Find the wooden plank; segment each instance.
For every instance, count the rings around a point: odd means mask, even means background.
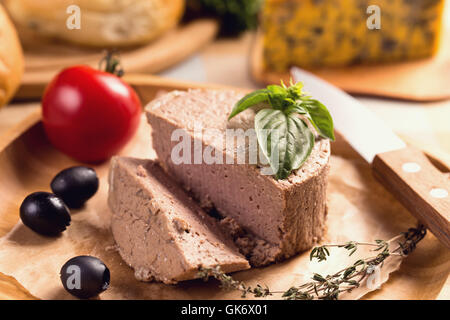
[[[21,300],[39,300],[31,294],[14,278],[0,273],[0,300],[10,300],[14,299]]]
[[[361,65],[342,68],[333,68],[310,70],[318,76],[340,88],[350,93],[363,95],[376,96],[415,101],[436,101],[450,98],[450,44],[450,32],[444,37],[443,46],[437,56],[431,58],[414,61],[379,65]],[[264,69],[263,62],[262,36],[258,35],[253,47],[250,62],[252,75],[255,80],[263,84],[279,83],[281,78],[287,83],[290,78],[289,72],[279,73]]]
[[[180,62],[214,39],[218,29],[217,21],[209,19],[200,19],[185,25],[180,26],[145,46],[120,50],[121,62],[125,72],[136,73],[154,73],[159,72]],[[42,95],[42,83],[48,83],[57,72],[66,67],[78,64],[86,64],[96,68],[104,54],[104,49],[83,49],[76,47],[58,45],[54,44],[33,52],[30,48],[25,51],[25,57],[26,71],[23,77],[21,86],[16,94],[15,99],[36,99]]]
[[[392,151],[376,155],[372,165],[376,177],[397,199],[443,243],[446,247],[450,249],[450,178],[435,168],[432,164],[420,150],[410,147],[399,150]]]
[[[21,200],[27,191],[22,190],[27,176],[33,175],[37,173],[50,177],[54,173],[53,171],[69,162],[68,158],[60,154],[45,142],[41,141],[43,139],[37,134],[33,134],[39,126],[33,126],[40,120],[40,115],[39,108],[35,113],[2,136],[0,141],[5,141],[0,148],[0,162],[11,167],[3,167],[5,174],[5,179],[11,182],[3,187],[4,192],[0,194],[1,199],[3,194],[3,202],[6,207],[7,216],[2,216],[2,223],[0,227],[3,236],[15,223],[18,219],[17,212]],[[136,88],[144,102],[154,98],[160,90],[170,90],[177,89],[184,90],[192,87],[211,88],[224,88],[220,85],[208,84],[200,84],[159,78],[154,76],[137,75],[129,74],[126,79]],[[26,296],[30,296],[24,288],[25,293],[17,289],[18,284],[13,278],[7,277],[3,277],[0,281],[4,281],[4,285],[0,284],[0,297],[15,299],[25,298],[22,294]],[[30,190],[41,189],[49,186],[46,179],[37,179],[40,180],[27,186]],[[29,148],[36,150],[43,150],[43,155],[34,161],[36,164],[30,164],[27,159],[29,159],[35,154]],[[13,145],[9,143],[15,141],[22,133],[26,133],[26,137],[20,141],[16,141],[13,148],[7,148]],[[11,177],[16,177],[18,174],[22,178],[11,181]],[[8,194],[14,194],[14,199],[9,197]],[[21,143],[25,141],[29,141],[26,143]],[[20,168],[20,172],[16,171]]]

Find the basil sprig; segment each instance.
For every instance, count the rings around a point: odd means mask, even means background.
[[[304,94],[302,90],[303,84],[299,82],[286,87],[282,82],[282,86],[270,85],[265,89],[255,91],[247,95],[236,103],[228,119],[232,118],[241,112],[257,104],[263,104],[267,107],[257,112],[255,119],[255,128],[259,145],[275,174],[276,179],[286,179],[292,171],[298,169],[306,160],[314,147],[315,137],[305,121],[309,121],[322,137],[334,140],[333,120],[327,108],[320,102]]]

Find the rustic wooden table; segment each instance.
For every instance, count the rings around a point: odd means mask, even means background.
[[[418,103],[366,97],[356,97],[362,102],[369,107],[382,118],[406,141],[432,154],[450,167],[450,101],[446,101],[427,103]],[[250,78],[248,58],[254,34],[246,34],[238,39],[228,40],[219,40],[209,45],[200,52],[183,62],[160,74],[161,76],[175,79],[222,84],[240,87],[253,88],[260,87]],[[0,139],[5,134],[10,135],[15,125],[24,120],[36,110],[36,105],[20,103],[21,104],[12,104],[0,110]],[[450,279],[446,284],[437,299],[450,299]]]

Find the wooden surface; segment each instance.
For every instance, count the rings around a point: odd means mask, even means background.
[[[426,151],[442,161],[446,166],[450,168],[450,129],[448,125],[448,119],[450,119],[450,101],[433,102],[423,103],[377,99],[365,97],[356,97],[376,113],[408,143]],[[191,59],[178,65],[169,73],[164,73],[164,76],[178,78],[216,83],[224,85],[257,88],[261,87],[254,82],[249,72],[250,66],[248,57],[253,45],[254,34],[246,34],[236,39],[223,39],[212,42]],[[9,105],[0,111],[0,141],[4,144],[6,137],[15,137],[7,132],[17,132],[26,125],[28,116],[39,116],[39,104],[23,104]],[[436,293],[438,299],[450,299],[450,279],[448,279],[446,285]],[[152,90],[146,90],[140,89],[141,93],[144,97],[153,95]],[[415,276],[411,272],[411,277]]]
[[[315,74],[349,93],[385,97],[416,101],[436,101],[450,98],[450,30],[442,39],[442,47],[435,57],[415,61],[380,65],[367,65],[311,70]],[[279,73],[265,70],[263,66],[263,52],[261,35],[257,35],[252,51],[251,66],[251,72],[256,81],[267,84],[272,83],[279,83],[281,78],[288,83],[290,78],[289,72]]]
[[[412,147],[384,153],[377,155],[374,160],[372,166],[375,175],[384,186],[420,221],[450,250],[450,197],[448,194],[450,191],[450,176],[436,169],[422,152]],[[448,193],[441,198],[432,196],[432,190],[437,190],[438,188],[444,192]]]
[[[36,300],[37,298],[30,294],[17,280],[12,277],[0,273],[0,300]]]
[[[217,22],[205,19],[191,22],[180,26],[145,46],[120,50],[121,62],[125,72],[146,73],[155,73],[168,68],[185,59],[214,39],[217,32]],[[59,43],[36,41],[34,45],[25,47],[25,64],[26,68],[21,87],[16,95],[16,99],[26,99],[39,98],[45,85],[50,81],[55,74],[63,68],[78,64],[87,64],[97,68],[100,61],[104,54],[104,50],[98,49],[84,49]]]
[[[191,86],[193,82],[175,80],[152,75],[138,74],[126,74],[123,79],[131,85],[137,92],[143,101],[149,101],[160,91],[168,91],[174,89],[185,90]],[[2,135],[2,130],[15,132],[20,131],[23,125],[27,126],[30,119],[36,119],[40,112],[33,112],[30,108],[33,104],[23,106],[19,109],[11,107],[3,111],[4,116],[0,118],[0,138]],[[419,148],[432,158],[435,165],[441,168],[450,168],[450,155],[443,151],[429,144],[421,143],[407,137],[403,137],[409,143]],[[36,96],[40,97],[49,79],[43,78],[38,78],[31,84],[24,83],[21,89],[23,96]],[[229,85],[209,83],[198,83],[196,86],[206,88],[231,88],[236,89],[236,87]],[[1,147],[3,142],[8,139],[0,139],[0,145]],[[26,119],[27,115],[30,115],[30,118]],[[450,116],[450,112],[445,113]],[[2,126],[2,121],[5,122]]]
[[[132,74],[125,74],[123,79],[135,89],[141,97],[152,97],[159,91],[179,89],[180,90],[185,90],[191,86],[193,82],[186,82],[164,78],[146,74],[130,73]],[[19,97],[29,97],[27,98],[35,97],[40,98],[46,86],[51,79],[51,75],[50,77],[37,77],[31,82],[24,81],[19,91]],[[200,83],[196,86],[204,88],[231,88],[231,86],[227,86],[215,84]]]
[[[29,104],[30,111],[29,115],[3,133],[0,132],[0,139],[2,143],[0,155],[0,166],[5,174],[3,180],[11,182],[4,186],[0,198],[3,204],[2,213],[10,212],[6,215],[2,214],[0,221],[0,236],[5,234],[14,226],[18,219],[16,212],[21,199],[31,190],[44,190],[48,188],[46,179],[40,179],[44,176],[51,177],[56,169],[74,164],[72,160],[58,153],[46,141],[41,141],[42,137],[41,128],[34,126],[40,117],[39,104]],[[198,85],[192,83],[159,78],[154,76],[130,75],[128,79],[135,87],[144,103],[154,98],[160,90],[185,89]],[[34,298],[18,283],[12,278],[0,274],[0,298]],[[209,84],[203,84],[199,87],[215,88],[220,86]],[[441,289],[446,279],[438,281]],[[374,297],[383,298],[375,293]],[[54,158],[48,155],[55,154]],[[26,135],[20,134],[27,131]]]
[[[43,294],[41,290],[43,284],[35,284],[39,280],[28,274],[46,267],[45,276],[41,273],[39,278],[52,276],[52,284],[44,297],[53,298],[71,298],[60,287],[58,272],[62,263],[73,255],[90,254],[97,256],[105,262],[112,270],[112,287],[104,294],[102,298],[128,296],[144,298],[204,298],[238,298],[239,294],[232,295],[219,289],[216,282],[194,281],[177,286],[143,283],[133,280],[133,271],[126,266],[115,251],[104,249],[114,244],[106,228],[95,228],[99,225],[107,225],[107,220],[96,215],[106,211],[107,177],[107,163],[95,167],[101,180],[99,193],[82,209],[73,214],[73,223],[65,235],[56,239],[46,239],[19,225],[9,237],[14,248],[11,256],[22,257],[16,259],[21,262],[29,256],[32,263],[17,268],[17,263],[11,266],[12,270],[17,270],[17,274],[27,274],[28,279],[23,285],[34,290],[35,295]],[[336,168],[337,164],[351,166],[345,159],[333,165],[335,172],[330,182],[335,186],[330,199],[333,210],[329,214],[329,228],[341,238],[345,227],[346,234],[361,239],[368,240],[372,237],[382,237],[402,230],[414,224],[414,220],[393,200],[381,186],[374,185],[370,178],[368,165],[362,162],[351,170],[353,178],[346,176],[345,181],[352,180],[357,184],[346,185],[340,176],[344,168]],[[55,150],[45,138],[41,124],[32,127],[0,153],[0,165],[5,183],[0,185],[0,200],[3,204],[0,208],[0,236],[5,235],[18,221],[18,210],[21,200],[29,193],[36,190],[49,190],[49,181],[60,170],[77,163]],[[403,263],[400,271],[396,272],[382,288],[370,294],[367,299],[412,298],[433,299],[438,295],[448,273],[448,257],[442,254],[442,247],[432,235],[428,235],[415,252]],[[234,276],[247,282],[256,281],[266,283],[271,287],[283,288],[303,280],[300,274],[308,269],[304,266],[297,267],[298,260],[309,264],[308,252],[286,262],[241,273]],[[19,283],[12,278],[0,275],[0,298],[33,298]],[[352,204],[346,204],[341,210],[341,214],[360,204],[363,206],[352,219],[352,225],[343,220],[341,215],[336,216],[337,205],[347,202],[338,196],[343,188],[351,193]],[[149,147],[147,126],[143,125],[140,129],[146,129],[138,134],[138,143],[127,147],[124,153],[128,155],[147,154]],[[353,159],[354,154],[342,139],[338,138],[333,147],[334,153]],[[355,225],[371,225],[376,232],[361,236],[361,228],[354,230]],[[359,188],[359,184],[366,185],[364,193],[368,192],[373,196],[354,194],[353,188]],[[337,241],[334,237],[326,241]],[[90,237],[96,237],[94,243]]]
[[[23,139],[22,135],[32,129],[41,120],[41,111],[39,103],[22,104],[19,108],[10,108],[3,112],[0,118],[0,165],[2,173],[7,171],[10,174],[14,171],[10,165],[14,166],[18,156],[22,161],[30,158],[24,154],[18,155],[8,147],[19,139]],[[185,90],[193,86],[192,83],[159,78],[155,76],[137,75],[126,75],[126,81],[132,84],[143,102],[143,104],[153,99],[160,92],[172,90]],[[8,211],[12,214],[2,214],[0,221],[0,237],[8,233],[18,221],[17,210],[17,206],[20,202],[19,198],[23,198],[28,191],[25,190],[24,185],[28,188],[46,189],[48,186],[40,185],[30,184],[27,178],[23,176],[19,180],[15,179],[7,188],[18,197],[14,202],[9,201],[3,205],[2,212]],[[5,299],[23,299],[25,300],[38,299],[31,294],[14,278],[0,273],[0,300]],[[225,87],[223,86],[208,84],[201,84],[196,87],[209,88]],[[58,159],[54,159],[54,161],[73,162],[68,158],[61,155]],[[12,199],[3,192],[0,199]],[[15,146],[22,145],[18,141]],[[44,143],[45,146],[49,147],[48,143]],[[43,90],[38,85],[38,90]],[[7,178],[3,174],[2,179]],[[63,166],[68,166],[66,162]],[[22,149],[23,153],[27,151]]]

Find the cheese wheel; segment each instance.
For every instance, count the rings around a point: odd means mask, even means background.
[[[266,0],[262,14],[262,21],[265,70],[285,71],[294,65],[305,68],[324,67],[337,67],[365,63],[385,63],[417,59],[429,57],[437,51],[442,24],[443,0],[417,0],[413,1],[395,0],[285,0]]]
[[[12,97],[18,87],[23,73],[24,67],[23,55],[21,46],[15,29],[11,21],[2,6],[0,4],[0,107],[6,104]]]
[[[97,47],[111,47],[135,45],[145,43],[155,38],[177,24],[184,10],[184,0],[55,0],[6,0],[5,4],[14,20],[24,31],[32,32],[42,35],[61,39],[78,44]],[[79,10],[73,6],[78,6]]]

